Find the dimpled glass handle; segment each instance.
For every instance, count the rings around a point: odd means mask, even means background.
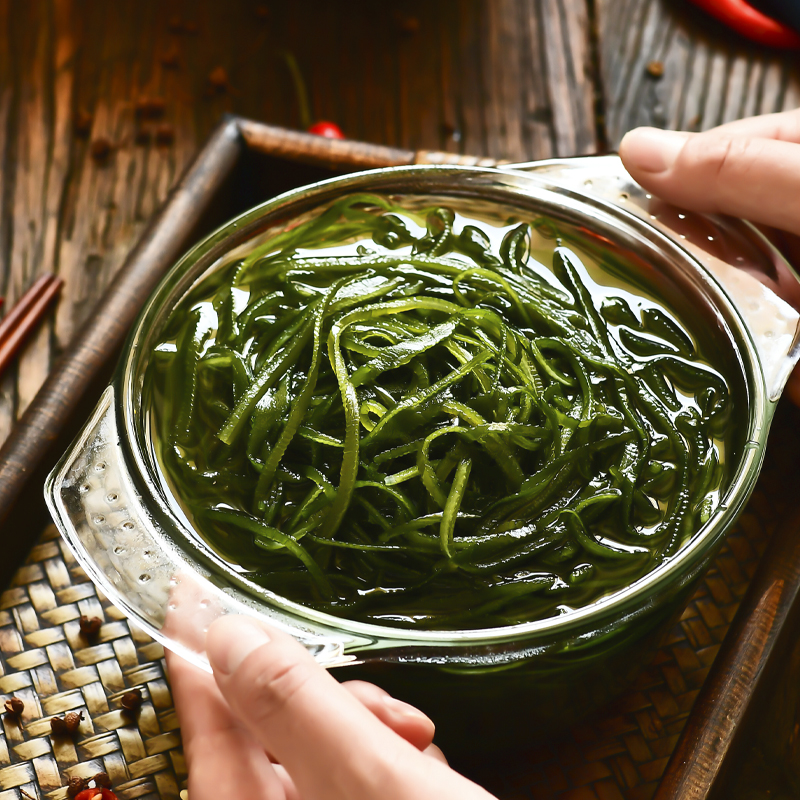
[[[79,437],[48,478],[45,488],[45,499],[58,528],[82,567],[113,603],[153,637],[203,669],[210,669],[205,653],[205,633],[213,620],[228,613],[264,615],[264,605],[255,606],[247,596],[229,587],[221,589],[210,580],[210,573],[188,557],[163,534],[136,490],[126,467],[116,424],[113,387],[108,387]],[[277,609],[269,614],[271,623],[294,635],[326,666],[350,662],[354,659],[343,655],[345,646],[354,642],[334,631],[304,630]]]

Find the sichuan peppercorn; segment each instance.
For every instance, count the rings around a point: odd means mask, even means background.
[[[4,705],[6,712],[14,716],[20,716],[24,710],[24,702],[20,699],[16,697],[6,700]]]
[[[89,617],[82,615],[79,620],[79,625],[81,633],[88,639],[94,639],[98,634],[102,624],[102,620],[97,617]],[[98,142],[107,140],[95,140]]]
[[[91,141],[90,152],[93,159],[98,162],[105,162],[111,154],[113,147],[109,140],[103,137]]]
[[[75,776],[70,778],[67,785],[67,793],[69,798],[74,798],[87,788],[87,783],[86,779]]]
[[[67,732],[71,734],[76,732],[80,726],[83,716],[83,711],[79,712],[70,712],[65,715],[64,722]]]
[[[140,710],[143,701],[141,689],[137,688],[125,693],[121,699],[121,705],[124,710],[133,714],[134,714]]]
[[[92,780],[97,788],[102,788],[111,789],[111,780],[106,772],[100,772],[93,776]]]
[[[156,128],[155,135],[155,140],[157,144],[165,146],[172,144],[175,138],[175,134],[173,126],[169,124],[161,124]]]

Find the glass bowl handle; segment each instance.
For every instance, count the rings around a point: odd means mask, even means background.
[[[83,431],[47,479],[44,496],[56,524],[78,562],[105,595],[148,634],[205,670],[210,670],[205,651],[205,633],[213,620],[226,614],[264,615],[263,603],[258,610],[242,591],[220,589],[194,560],[190,565],[180,548],[170,545],[164,535],[153,535],[160,527],[143,503],[126,467],[114,409],[114,387],[108,386]],[[344,652],[373,644],[318,624],[307,630],[275,608],[269,622],[293,635],[327,667],[351,662],[355,657]]]

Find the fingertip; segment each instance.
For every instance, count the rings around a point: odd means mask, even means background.
[[[379,687],[370,683],[358,680],[345,682],[341,685],[346,689],[382,722],[399,735],[418,749],[423,750],[431,744],[435,733],[435,725],[429,717],[414,706],[395,698]]]
[[[210,664],[215,673],[227,676],[233,674],[247,657],[256,650],[271,641],[270,633],[258,620],[244,616],[223,616],[213,622],[208,631],[206,639],[206,649]]]
[[[693,134],[677,131],[670,131],[649,127],[640,127],[628,132],[623,138],[620,144],[619,153],[625,167],[635,177],[637,173],[656,175],[667,172],[677,160],[687,140]]]

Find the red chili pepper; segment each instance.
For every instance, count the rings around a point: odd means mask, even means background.
[[[75,800],[94,800],[95,797],[99,800],[119,800],[111,790],[104,788],[90,788],[82,791],[75,797]]]
[[[743,0],[692,0],[692,2],[739,33],[761,44],[779,48],[800,48],[800,36],[787,26],[767,16],[756,9]]]
[[[344,139],[346,138],[339,126],[332,122],[328,121],[318,121],[307,128],[308,132],[317,135],[328,138],[339,139]]]

